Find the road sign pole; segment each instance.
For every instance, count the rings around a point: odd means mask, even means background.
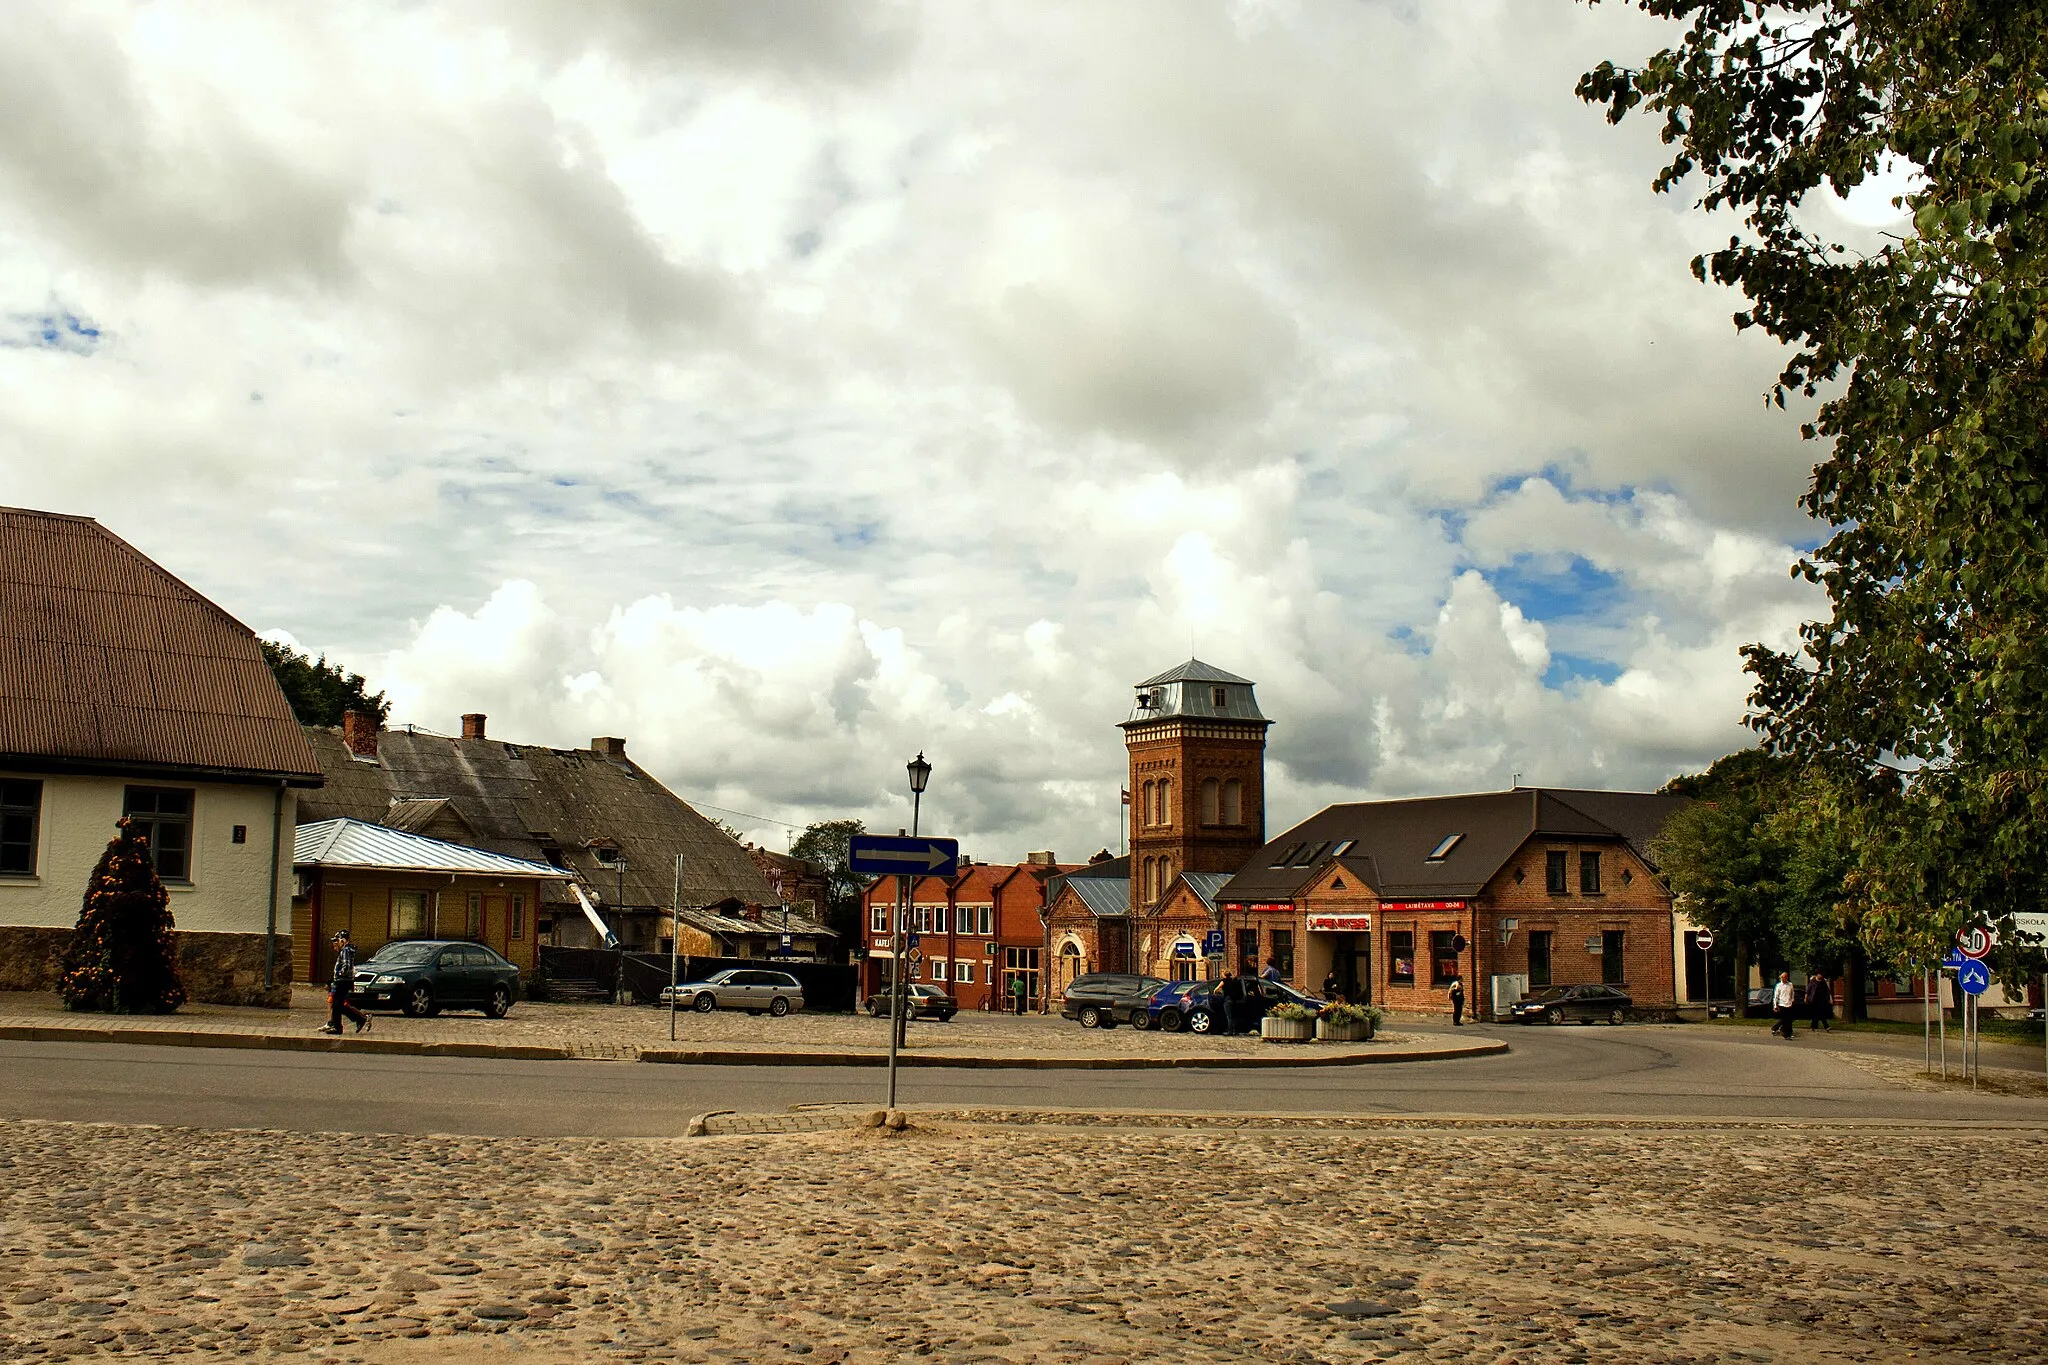
[[[1940,999],[1942,979],[1942,972],[1938,969],[1934,976],[1932,988],[1935,995],[1934,1010],[1937,1022],[1937,1034],[1940,1056],[1940,1076],[1945,1080],[1947,1076],[1946,1055],[1946,1025],[1945,1006]]]

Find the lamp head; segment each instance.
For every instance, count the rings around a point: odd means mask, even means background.
[[[922,794],[926,788],[932,768],[921,752],[906,766],[912,793]]]

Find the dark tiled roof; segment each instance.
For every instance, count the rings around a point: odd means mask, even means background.
[[[1462,897],[1475,895],[1528,839],[1538,836],[1627,843],[1638,852],[1669,815],[1688,803],[1683,799],[1645,793],[1568,791],[1520,787],[1508,791],[1331,806],[1267,843],[1217,894],[1227,902],[1278,902],[1290,899],[1334,858],[1382,897]],[[1461,836],[1440,860],[1428,856],[1452,835]]]
[[[353,757],[337,728],[307,727],[306,734],[328,779],[324,788],[299,802],[302,821],[344,817],[384,824],[393,817],[412,824],[430,800],[444,800],[474,835],[459,841],[514,857],[558,864],[577,874],[588,894],[606,910],[620,902],[620,877],[612,864],[598,860],[593,844],[610,842],[625,854],[623,905],[666,908],[671,900],[676,857],[682,856],[682,903],[702,907],[728,901],[765,906],[777,904],[772,890],[743,847],[630,761],[589,750],[507,744],[495,739],[469,740],[399,729],[380,731],[376,762]]]
[[[53,759],[95,765],[317,782],[320,769],[251,632],[234,618],[90,518],[0,507],[0,760]]]

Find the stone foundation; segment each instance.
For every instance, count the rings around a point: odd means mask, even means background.
[[[264,988],[264,934],[176,932],[180,969],[189,999],[196,1003],[289,1007],[292,976],[291,939],[284,935],[275,936],[274,986]],[[72,929],[26,926],[0,926],[0,990],[49,991],[57,989],[62,956],[71,939]]]

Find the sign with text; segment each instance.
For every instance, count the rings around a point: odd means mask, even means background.
[[[958,840],[929,836],[912,837],[859,834],[851,837],[848,848],[848,868],[856,874],[869,875],[953,876],[957,874],[959,849]]]
[[[1296,908],[1292,902],[1280,902],[1276,903],[1225,903],[1220,906],[1223,911],[1234,912],[1290,913]]]
[[[1958,932],[1955,941],[1956,948],[1965,958],[1980,959],[1987,957],[1997,942],[1996,934],[1982,925],[1972,925]]]
[[[2038,939],[2048,939],[2048,912],[2019,912],[2012,916],[2017,932],[2022,936]]]
[[[1323,932],[1369,932],[1373,926],[1371,914],[1337,914],[1313,913],[1308,916],[1307,927],[1310,931]]]
[[[1426,910],[1465,910],[1469,903],[1464,900],[1398,901],[1381,901],[1382,912]]]

